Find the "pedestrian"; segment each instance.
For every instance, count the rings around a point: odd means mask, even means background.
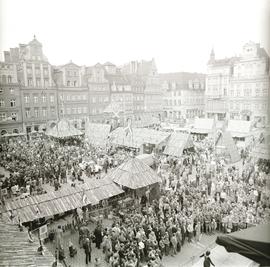
[[[213,262],[211,261],[210,256],[210,251],[206,251],[206,253],[200,256],[203,257],[204,257],[203,267],[209,267],[212,266],[210,265],[215,266]]]
[[[85,242],[83,246],[85,252],[86,258],[86,264],[88,265],[89,262],[91,262],[91,251],[92,253],[91,243],[89,238],[87,238],[86,237]]]

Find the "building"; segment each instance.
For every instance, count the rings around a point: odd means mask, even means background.
[[[124,74],[133,75],[137,75],[143,80],[144,86],[143,85],[144,91],[144,112],[155,116],[160,117],[163,109],[163,93],[160,81],[160,78],[157,69],[156,64],[154,59],[148,61],[143,60],[140,62],[136,61],[132,61],[124,65],[121,69]]]
[[[103,112],[110,102],[110,85],[109,80],[105,77],[106,73],[106,69],[104,65],[98,63],[92,67],[88,67],[86,68],[84,77],[86,85],[87,85],[89,94],[88,96],[89,98],[88,103],[89,101],[89,117],[90,121],[97,122],[103,122],[105,121]],[[114,64],[109,64],[108,70],[114,72]]]
[[[22,132],[22,115],[21,108],[22,110],[21,101],[21,96],[20,85],[17,78],[17,65],[9,60],[7,58],[7,62],[0,62],[0,74],[1,72],[0,79],[0,134],[2,135]]]
[[[251,121],[258,125],[266,125],[269,121],[269,95],[270,97],[269,88],[269,57],[264,48],[261,48],[259,44],[249,42],[243,46],[242,52],[238,60],[234,63],[229,94],[228,109],[231,119],[239,119]]]
[[[264,125],[269,123],[269,57],[264,48],[260,47],[260,44],[249,42],[243,46],[242,53],[237,57],[221,59],[216,59],[214,51],[212,50],[207,67],[206,86],[206,113],[207,117],[215,117],[219,120],[232,119],[250,120],[257,125]]]
[[[54,79],[58,95],[58,105],[59,113],[58,115],[60,119],[63,118],[67,119],[72,122],[75,127],[82,129],[85,127],[85,123],[89,115],[89,97],[88,88],[84,81],[84,68],[80,67],[71,61],[63,66],[54,67]]]
[[[196,117],[200,117],[204,115],[204,111],[205,105],[204,106],[205,90],[205,74],[197,73],[191,73],[180,72],[176,73],[170,73],[160,74],[161,84],[162,82],[162,88],[164,92],[164,118],[173,121],[179,122],[188,119],[193,119]]]

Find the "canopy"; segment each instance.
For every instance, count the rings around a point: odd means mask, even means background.
[[[111,129],[111,125],[107,124],[91,123],[87,123],[85,129],[85,134],[87,138],[89,143],[102,147],[106,146],[107,140],[108,142],[108,137]]]
[[[240,137],[238,138],[249,136],[251,135],[251,121],[237,120],[229,120],[228,122],[228,126],[227,130],[231,133],[232,137]]]
[[[0,221],[0,266],[9,266],[16,267],[14,266],[31,267],[46,267],[51,266],[55,260],[54,256],[49,252],[45,246],[43,246],[43,255],[38,255],[37,251],[39,244],[38,240],[34,240],[34,242],[30,244],[28,235],[27,230],[20,231],[17,225],[8,224]],[[58,263],[59,267],[63,264]]]
[[[215,127],[215,124],[214,119],[202,118],[198,118],[196,117],[194,122],[194,126],[191,130],[192,133],[205,134],[209,134],[213,132]]]
[[[218,236],[215,242],[220,245],[225,247],[228,252],[236,252],[255,261],[259,263],[263,266],[270,266],[270,224],[263,224],[255,227],[251,227],[247,229],[240,231],[235,232],[231,234]]]
[[[110,172],[106,177],[109,178],[117,184],[133,189],[136,189],[148,186],[156,183],[160,183],[161,182],[161,178],[159,177],[155,171],[154,171],[147,165],[142,161],[136,158],[131,158]]]
[[[270,160],[270,144],[258,144],[258,146],[257,144],[252,152],[252,156],[255,158],[259,159],[263,159]]]
[[[153,116],[154,115],[149,114],[145,113],[147,114],[142,114],[136,117],[136,118],[132,123],[134,127],[140,128],[149,126],[160,123],[158,118]]]
[[[183,133],[173,133],[170,137],[168,142],[163,153],[167,155],[178,157],[180,157],[182,154],[184,149],[186,149],[190,148],[194,146],[192,138],[190,135],[191,134]]]
[[[74,127],[68,120],[62,119],[52,128],[47,130],[46,133],[47,135],[52,136],[58,138],[62,138],[81,135],[84,134],[79,130]]]
[[[152,166],[154,163],[154,159],[152,154],[141,154],[137,156],[136,157],[136,158],[142,161],[149,166]]]
[[[170,135],[170,133],[163,132],[155,130],[142,128],[133,128],[132,131],[132,136],[130,133],[128,136],[124,127],[119,127],[110,133],[110,140],[113,144],[121,146],[131,147],[135,148],[139,148],[144,144],[149,144],[158,145],[163,142],[167,140]]]
[[[220,132],[216,141],[216,147],[217,153],[223,153],[223,152],[230,157],[230,163],[234,163],[240,161],[240,155],[234,142],[230,133],[226,131],[224,132]]]
[[[5,208],[6,212],[2,214],[6,221],[11,221],[8,211],[12,211],[17,213],[22,223],[32,221],[36,219],[51,216],[65,212],[73,209],[91,204],[94,205],[99,203],[99,201],[110,198],[111,197],[123,193],[123,190],[109,179],[101,179],[99,180],[93,179],[75,187],[69,187],[60,189],[60,190],[41,195],[33,196],[28,197],[24,199],[20,199],[12,201],[6,201]]]

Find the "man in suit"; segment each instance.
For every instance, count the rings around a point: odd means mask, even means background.
[[[91,243],[89,238],[87,238],[86,237],[85,242],[83,246],[85,252],[86,258],[86,264],[87,266],[90,261],[91,263],[91,253],[92,249],[91,248]]]

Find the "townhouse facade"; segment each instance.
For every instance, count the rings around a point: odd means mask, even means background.
[[[205,110],[207,117],[215,117],[219,120],[234,119],[238,119],[252,121],[254,125],[258,125],[265,126],[270,121],[269,112],[269,76],[269,57],[264,48],[262,48],[259,43],[249,42],[243,46],[240,56],[222,59],[216,59],[214,51],[212,50],[207,68],[206,83],[206,110]]]

